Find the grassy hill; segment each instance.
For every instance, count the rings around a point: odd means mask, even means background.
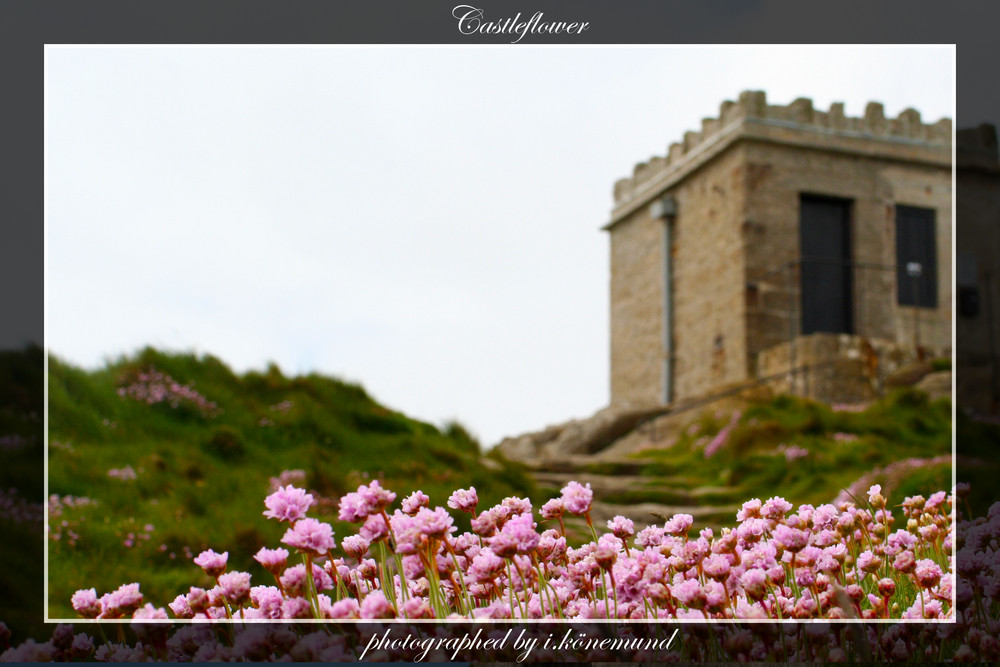
[[[484,502],[492,504],[511,494],[531,494],[531,482],[513,464],[484,461],[478,444],[457,423],[438,428],[379,406],[361,387],[319,375],[289,378],[273,365],[266,371],[237,375],[216,358],[162,353],[149,349],[90,373],[49,358],[49,493],[70,499],[51,522],[49,585],[50,616],[74,618],[68,599],[81,586],[105,592],[127,582],[140,581],[147,598],[161,606],[199,580],[199,570],[189,559],[205,548],[230,551],[230,566],[251,572],[257,582],[270,579],[251,557],[261,546],[278,547],[283,528],[262,516],[271,478],[285,471],[304,471],[304,485],[327,500],[317,514],[334,523],[338,535],[347,535],[347,526],[336,525],[336,499],[375,478],[402,497],[419,488],[442,506],[454,489],[474,485]]]
[[[402,497],[419,488],[442,506],[453,489],[476,486],[484,508],[511,494],[530,496],[536,508],[558,492],[559,483],[533,480],[520,465],[481,452],[478,444],[457,424],[437,426],[413,420],[377,404],[361,387],[322,376],[287,377],[276,367],[239,375],[211,356],[167,354],[149,349],[90,373],[49,358],[49,492],[60,497],[49,541],[49,608],[52,618],[74,618],[68,599],[76,589],[94,587],[103,593],[127,582],[139,581],[148,599],[161,606],[191,585],[211,586],[189,558],[206,548],[229,551],[231,567],[251,572],[258,583],[270,580],[250,556],[261,546],[277,547],[283,528],[261,516],[272,479],[285,471],[303,471],[298,482],[327,500],[318,512],[342,538],[353,530],[336,522],[336,498],[375,477]],[[892,465],[906,459],[932,460],[951,454],[951,402],[931,400],[907,388],[859,412],[838,410],[790,396],[759,402],[737,414],[693,413],[681,436],[668,447],[614,463],[593,464],[570,474],[581,481],[617,478],[619,490],[598,493],[596,499],[642,523],[655,522],[648,512],[629,513],[635,503],[658,503],[668,506],[717,506],[720,512],[704,514],[699,525],[733,525],[735,506],[752,497],[783,496],[793,503],[824,503],[874,470],[871,483],[883,483],[895,504],[905,496],[951,488],[948,462],[901,469]],[[1000,426],[959,419],[959,429],[979,444],[967,454],[979,461],[958,474],[985,495],[999,468],[987,454],[1000,439]],[[467,528],[467,515],[453,513],[460,528]]]

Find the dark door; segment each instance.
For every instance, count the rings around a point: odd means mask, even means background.
[[[900,305],[936,308],[938,304],[937,285],[935,222],[935,210],[898,205],[896,209],[897,267],[897,300]]]
[[[852,298],[849,225],[850,221],[850,201],[809,196],[802,196],[800,210],[801,292],[802,335],[817,332],[852,333]]]

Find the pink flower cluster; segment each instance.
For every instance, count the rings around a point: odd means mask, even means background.
[[[108,470],[107,474],[109,478],[125,481],[132,481],[137,479],[137,473],[129,464],[121,468],[113,468]]]
[[[143,596],[139,589],[139,583],[124,584],[116,590],[98,598],[95,589],[78,590],[72,597],[71,602],[74,609],[81,617],[91,619],[113,619],[133,617],[144,617],[138,615],[143,601]],[[147,605],[148,609],[144,613],[149,613],[153,610],[151,605]]]
[[[705,458],[709,458],[726,445],[733,429],[737,426],[742,415],[741,411],[734,411],[730,420],[705,447],[704,452]]]
[[[61,496],[54,494],[49,497],[48,506],[48,536],[51,540],[64,543],[71,547],[75,547],[80,539],[80,535],[77,531],[82,523],[86,521],[86,517],[75,510],[97,504],[97,502],[87,497]]]
[[[118,388],[118,394],[124,398],[129,398],[151,405],[164,403],[175,409],[183,405],[193,407],[209,417],[217,413],[217,405],[196,391],[192,385],[182,385],[169,376],[151,367],[145,371],[138,372],[130,382]]]
[[[145,524],[141,530],[128,532],[124,537],[123,544],[126,548],[134,548],[138,543],[149,541],[151,538],[155,527],[151,524]]]
[[[96,505],[98,501],[82,496],[63,496],[53,493],[49,498],[49,520],[62,516],[65,511]]]
[[[474,489],[459,489],[448,500],[452,510],[473,514],[472,532],[459,532],[449,511],[418,491],[401,501],[401,509],[391,509],[397,495],[374,481],[340,498],[340,519],[359,524],[358,531],[336,543],[331,525],[308,516],[314,496],[292,485],[281,487],[265,498],[265,517],[289,524],[278,549],[262,548],[254,557],[273,579],[269,584],[252,586],[250,573],[228,570],[228,552],[205,551],[193,560],[216,584],[209,590],[193,587],[167,605],[176,618],[321,619],[460,618],[697,619],[952,618],[956,614],[952,523],[954,498],[942,492],[903,500],[906,525],[897,528],[880,486],[873,486],[859,502],[794,506],[782,498],[752,499],[742,505],[731,528],[693,532],[693,517],[678,513],[662,524],[636,529],[634,522],[620,515],[607,522],[607,530],[599,534],[590,517],[593,491],[572,481],[536,515],[530,500],[513,496],[476,514],[479,499]],[[143,606],[136,583],[98,599],[92,588],[73,595],[73,606],[85,618],[122,617],[129,612],[166,615],[166,610]],[[595,539],[576,548],[570,546],[562,520],[567,515],[583,516]],[[543,528],[538,521],[558,519],[558,527]],[[1000,508],[989,519],[1000,528]],[[982,587],[992,586],[993,578],[983,578]]]
[[[781,444],[777,449],[778,452],[784,455],[786,461],[790,463],[798,459],[806,457],[811,453],[806,449],[797,445],[793,445]]]

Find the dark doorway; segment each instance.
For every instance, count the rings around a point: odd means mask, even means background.
[[[805,335],[816,332],[852,333],[852,302],[850,232],[850,201],[823,197],[802,195],[800,203],[801,303],[801,333]]]
[[[931,209],[897,205],[896,211],[897,267],[897,300],[899,305],[929,308],[936,308],[938,304],[937,285],[935,211]]]

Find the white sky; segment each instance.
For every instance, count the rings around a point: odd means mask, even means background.
[[[951,47],[550,48],[522,46],[491,48],[321,47],[47,48],[46,92],[46,347],[65,360],[90,368],[145,346],[212,353],[240,372],[275,362],[288,374],[318,371],[362,383],[377,401],[434,424],[457,418],[489,446],[504,437],[595,412],[608,401],[608,238],[599,228],[609,216],[613,182],[653,155],[659,155],[744,89],[764,89],[773,105],[811,96],[817,109],[842,100],[849,115],[861,115],[868,100],[882,101],[891,116],[912,105],[929,122],[954,115],[955,54]]]

